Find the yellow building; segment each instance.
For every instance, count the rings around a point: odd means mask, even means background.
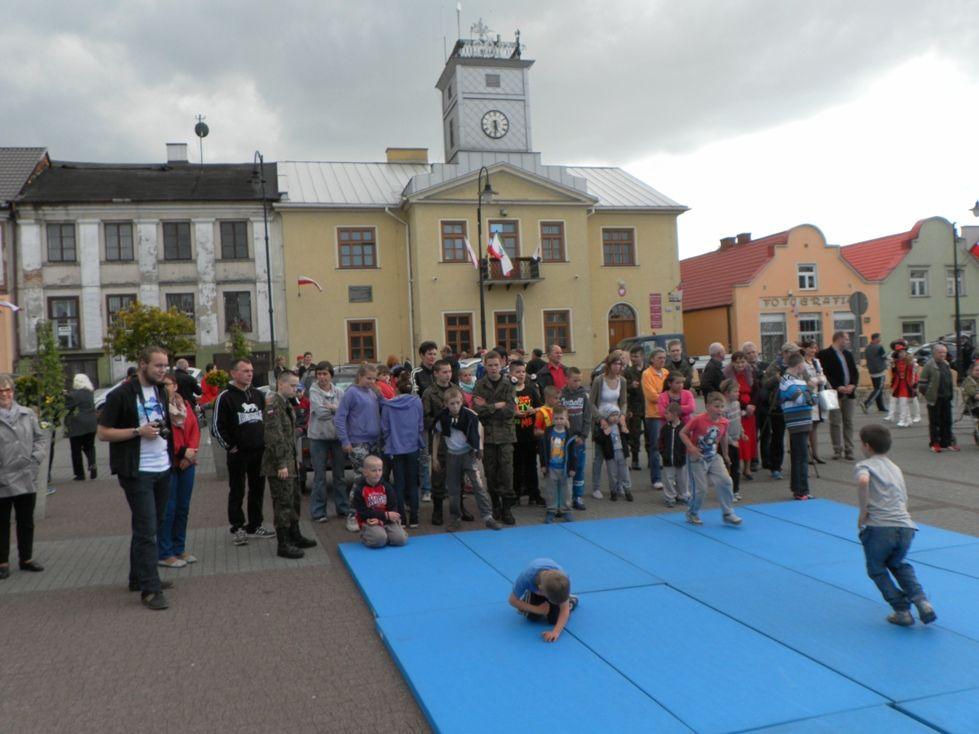
[[[620,339],[639,334],[683,332],[681,308],[670,300],[680,280],[675,218],[686,209],[619,168],[544,165],[532,147],[527,79],[532,61],[521,58],[519,43],[503,43],[484,35],[457,43],[437,83],[442,99],[446,163],[429,163],[426,149],[388,148],[386,162],[370,163],[284,161],[278,166],[286,284],[310,277],[324,288],[288,286],[287,309],[290,348],[338,363],[385,359],[388,354],[415,359],[417,345],[428,339],[449,345],[456,353],[473,352],[481,345],[532,348],[558,342],[570,354],[565,362],[591,368]],[[486,258],[487,241],[496,232],[514,267],[506,276],[498,259]],[[483,255],[481,271],[472,265],[466,242]],[[488,181],[494,193],[478,201]],[[480,271],[483,276],[483,305],[480,300]],[[589,150],[581,158],[600,157]]]

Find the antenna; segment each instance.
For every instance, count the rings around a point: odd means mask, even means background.
[[[457,14],[457,39],[462,38],[461,31],[461,18],[462,6],[461,2],[457,2],[456,8]]]
[[[203,140],[209,133],[209,126],[203,121],[207,118],[203,115],[199,113],[196,117],[197,123],[195,126],[194,131],[199,139],[200,164],[202,167],[204,163],[203,150]]]

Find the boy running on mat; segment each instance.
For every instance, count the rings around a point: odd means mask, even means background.
[[[722,507],[724,523],[740,526],[742,519],[733,512],[732,481],[726,467],[731,463],[728,454],[727,427],[728,421],[722,416],[726,400],[720,392],[710,392],[706,399],[706,412],[691,419],[680,432],[680,436],[687,450],[687,479],[691,497],[686,515],[687,522],[696,525],[703,525],[699,512],[710,481],[714,483],[719,502]]]
[[[558,639],[568,621],[570,615],[578,603],[578,597],[570,593],[570,579],[560,565],[550,558],[539,558],[532,561],[517,577],[508,601],[520,613],[535,622],[545,620],[554,627],[542,633],[543,639],[547,642],[552,642]]]

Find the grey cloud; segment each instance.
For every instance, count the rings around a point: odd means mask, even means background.
[[[455,27],[455,2],[387,2],[380,0],[321,2],[93,2],[13,2],[0,33],[0,144],[45,144],[60,159],[160,160],[165,137],[192,139],[193,112],[205,112],[212,129],[206,156],[245,160],[258,147],[270,158],[379,159],[387,145],[427,145],[435,156],[442,155],[439,98],[433,87],[443,64],[443,32],[451,45]],[[519,26],[533,66],[531,84],[535,147],[551,162],[599,160],[620,163],[658,152],[682,152],[711,141],[798,119],[857,96],[869,81],[904,61],[927,52],[947,56],[968,69],[975,66],[979,44],[979,12],[970,0],[844,2],[787,0],[651,2],[464,2],[464,30],[480,15],[506,38]]]

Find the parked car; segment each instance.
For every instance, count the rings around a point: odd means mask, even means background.
[[[126,377],[107,388],[100,388],[94,391],[93,397],[97,414],[101,410],[105,403],[107,395],[126,381]],[[195,378],[200,386],[203,371],[192,366],[188,371],[191,376]]]
[[[649,356],[655,348],[659,348],[666,349],[666,345],[675,339],[679,339],[684,346],[685,353],[685,339],[682,334],[675,333],[665,334],[630,337],[619,342],[614,348],[629,351],[636,345],[641,345],[648,361]],[[604,373],[605,364],[603,359],[592,371],[592,380]],[[686,357],[692,365],[694,363],[691,358]]]

